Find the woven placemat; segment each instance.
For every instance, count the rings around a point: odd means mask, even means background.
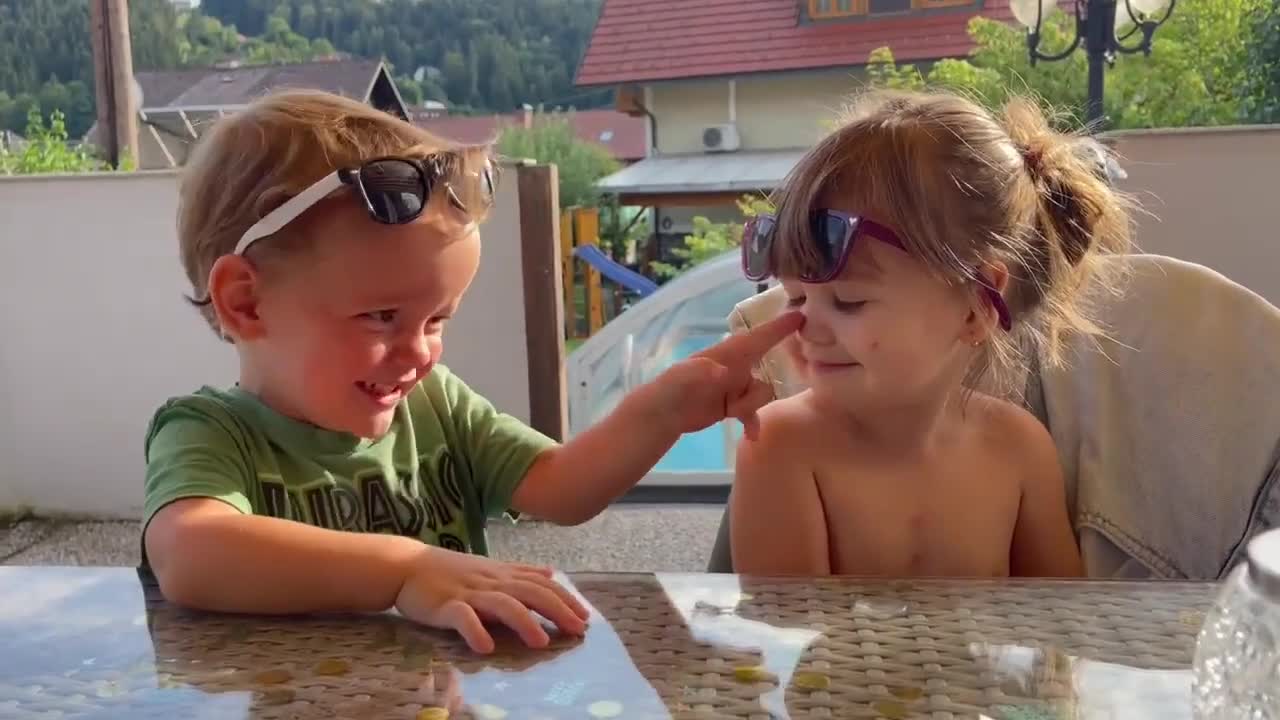
[[[586,639],[557,639],[549,650],[529,651],[505,633],[495,656],[476,657],[453,635],[420,628],[392,614],[291,619],[199,614],[171,607],[130,571],[4,568],[0,570],[0,632],[6,651],[0,658],[0,718],[376,718],[512,720],[626,718],[976,718],[979,712],[1004,720],[1070,717],[1073,700],[1072,664],[1076,657],[1156,670],[1188,668],[1202,614],[1212,601],[1214,587],[1201,584],[764,581],[705,575],[577,575],[571,582],[598,612]],[[5,613],[31,594],[39,609]],[[46,602],[57,585],[68,588],[57,602]]]

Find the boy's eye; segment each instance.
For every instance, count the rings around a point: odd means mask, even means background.
[[[428,326],[432,328],[440,328],[450,319],[449,316],[440,315],[442,316],[434,316],[429,319]]]
[[[856,312],[866,305],[866,301],[850,301],[842,300],[838,298],[833,298],[833,307],[838,311],[844,313],[852,313]]]
[[[397,310],[378,310],[361,314],[361,318],[370,320],[382,324],[390,324],[395,321]]]
[[[795,297],[788,297],[786,305],[791,308],[797,308],[803,306],[805,300],[805,296],[799,296]]]

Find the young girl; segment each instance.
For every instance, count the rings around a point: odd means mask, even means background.
[[[744,266],[750,279],[778,276],[790,306],[805,314],[805,327],[787,341],[786,354],[806,391],[765,407],[757,440],[740,443],[730,509],[734,570],[752,574],[940,576],[1078,576],[1083,567],[1068,518],[1063,481],[1052,439],[1035,417],[1013,404],[976,390],[990,369],[1014,376],[1028,341],[1038,341],[1048,362],[1058,362],[1063,333],[1098,331],[1081,308],[1081,288],[1100,255],[1128,249],[1130,220],[1124,199],[1112,190],[1078,140],[1053,131],[1032,103],[1015,100],[999,119],[968,100],[949,95],[875,92],[862,96],[839,127],[803,157],[779,191],[777,216],[762,216],[749,223],[743,239]]]

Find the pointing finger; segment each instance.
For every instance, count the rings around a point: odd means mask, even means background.
[[[731,336],[698,354],[730,367],[750,366],[762,359],[767,352],[791,334],[797,332],[804,324],[804,315],[795,311],[785,313],[765,323],[750,329],[745,332]]]
[[[759,430],[759,420],[756,412],[775,399],[773,389],[767,384],[754,379],[744,393],[729,403],[727,409],[727,414],[740,420],[744,427],[744,434],[748,440],[757,440]]]

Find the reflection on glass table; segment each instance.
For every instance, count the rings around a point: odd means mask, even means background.
[[[161,600],[156,589],[131,569],[0,568],[0,718],[396,718],[567,719],[624,718],[985,717],[1001,720],[1060,718],[1100,719],[1123,707],[1123,718],[1176,717],[1201,618],[1213,599],[1212,585],[1177,583],[777,580],[702,574],[577,575],[561,578],[593,608],[591,627],[583,639],[557,638],[550,649],[534,652],[505,634],[494,656],[473,655],[454,636],[413,625],[394,614],[293,618],[217,615],[180,610]]]

